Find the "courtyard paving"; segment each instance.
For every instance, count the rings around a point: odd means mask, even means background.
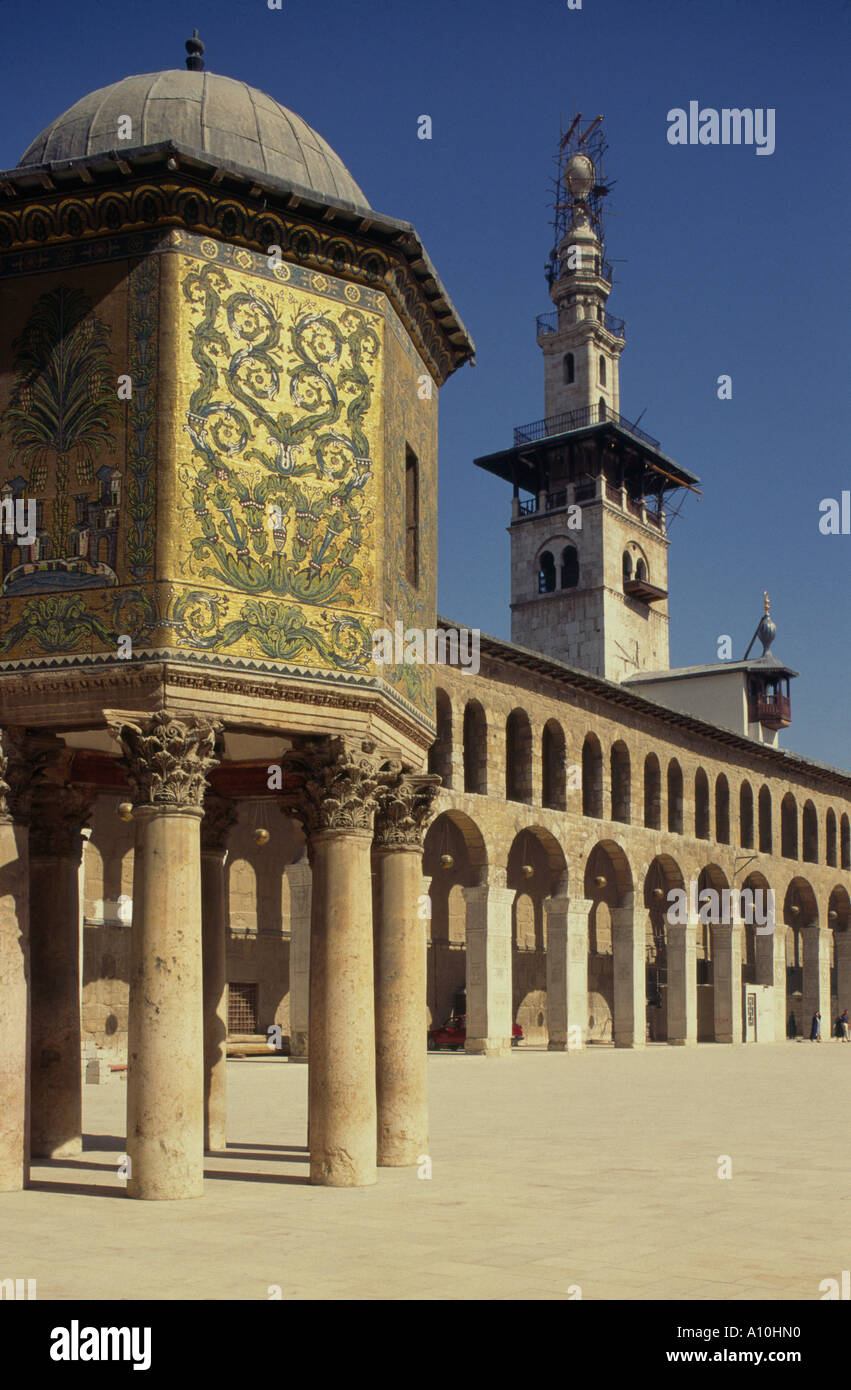
[[[641,1053],[600,1047],[568,1055],[521,1047],[505,1060],[442,1053],[429,1056],[432,1177],[419,1178],[416,1169],[381,1169],[376,1187],[352,1190],[318,1189],[307,1184],[306,1119],[307,1067],[277,1059],[229,1061],[230,1112],[228,1153],[207,1160],[204,1198],[160,1203],[129,1201],[116,1172],[123,1141],[126,1088],[121,1082],[85,1087],[85,1148],[81,1157],[34,1166],[32,1189],[0,1196],[0,1277],[37,1278],[38,1299],[267,1299],[276,1285],[283,1299],[574,1299],[703,1300],[819,1299],[820,1280],[840,1277],[851,1261],[848,1112],[851,1047],[828,1041],[742,1047],[650,1048]],[[725,1155],[733,1177],[719,1178]]]

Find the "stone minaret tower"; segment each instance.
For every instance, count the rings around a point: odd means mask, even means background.
[[[537,319],[538,341],[544,355],[546,418],[515,429],[514,448],[476,460],[477,464],[512,483],[514,491],[511,526],[512,642],[617,682],[637,672],[668,668],[667,539],[663,501],[666,493],[698,481],[661,452],[659,443],[620,415],[619,358],[624,345],[624,325],[605,310],[613,275],[603,256],[601,202],[606,191],[591,155],[578,147],[584,140],[577,121],[566,139],[559,173],[567,201],[557,205],[557,242],[551,257],[550,282],[555,312]],[[602,151],[602,137],[585,148]]]

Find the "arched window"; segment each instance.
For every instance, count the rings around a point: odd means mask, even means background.
[[[561,563],[561,588],[566,589],[577,587],[579,582],[579,568],[578,553],[574,546],[566,546],[562,552]]]
[[[625,743],[619,739],[612,747],[610,760],[611,774],[611,819],[628,825],[631,821],[631,769],[629,752]]]
[[[851,869],[851,823],[847,814],[843,814],[840,823],[840,867],[843,869]]]
[[[695,837],[702,839],[710,839],[710,831],[709,783],[707,775],[703,769],[698,769],[695,778],[695,802],[694,815]]]
[[[602,386],[606,386],[606,360],[604,356],[600,354],[599,361],[599,381]]]
[[[452,710],[450,698],[445,690],[438,688],[436,692],[436,719],[437,729],[436,738],[429,751],[428,764],[428,772],[440,775],[443,787],[452,788]]]
[[[600,396],[598,406],[598,414],[599,422],[604,422],[606,419],[606,412],[607,408],[605,399]]]
[[[563,362],[563,380],[564,384],[573,384],[575,379],[574,354],[569,352],[564,355]]]
[[[715,793],[715,838],[718,843],[730,844],[730,825],[729,786],[725,774],[719,774],[716,780]]]
[[[464,787],[465,792],[483,795],[487,795],[487,723],[483,708],[478,701],[469,701],[465,707],[463,725]]]
[[[684,806],[683,776],[681,768],[677,760],[673,759],[669,764],[667,773],[668,831],[672,833],[683,833],[684,815],[683,804]]]
[[[818,846],[818,822],[816,810],[813,802],[809,800],[804,804],[802,819],[802,846],[803,852],[802,857],[805,862],[819,863]]]
[[[602,819],[603,807],[602,764],[602,750],[599,741],[594,734],[589,733],[584,740],[582,755],[582,783],[583,815]]]
[[[629,553],[625,551],[622,559],[623,579],[625,582],[633,578],[633,563],[632,558]]]
[[[772,811],[771,794],[766,785],[760,789],[758,801],[759,837],[759,852],[771,854],[773,841],[772,830]]]
[[[787,793],[781,803],[781,856],[791,859],[798,859],[798,841],[797,808],[795,800],[791,793]]]
[[[644,824],[646,828],[661,829],[661,773],[659,761],[656,755],[652,753],[646,757],[644,767]]]
[[[752,789],[748,782],[743,782],[740,787],[739,810],[740,833],[739,840],[741,848],[754,848],[754,806]]]
[[[528,716],[522,709],[516,709],[509,715],[506,725],[506,799],[531,804],[532,796],[532,770],[531,765],[532,743],[531,728]]]
[[[645,560],[643,558],[639,558],[636,564],[635,574],[636,580],[642,581],[646,581],[647,577],[647,568]]]
[[[837,826],[835,813],[832,808],[827,811],[825,836],[826,848],[826,864],[833,867],[837,867]]]
[[[542,735],[542,803],[544,807],[559,810],[566,810],[565,751],[565,740],[562,728],[558,721],[551,719],[545,724]]]
[[[538,577],[538,592],[542,594],[553,592],[556,587],[556,573],[554,557],[548,550],[540,555]]]

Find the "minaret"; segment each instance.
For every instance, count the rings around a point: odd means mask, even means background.
[[[537,339],[544,356],[546,417],[515,429],[513,448],[474,461],[514,485],[511,524],[512,642],[616,682],[640,672],[664,669],[669,665],[666,496],[682,487],[693,489],[697,479],[662,453],[660,443],[620,414],[619,358],[624,346],[624,324],[606,312],[613,274],[604,257],[603,200],[609,189],[601,180],[600,163],[605,147],[599,117],[583,132],[578,116],[560,145],[555,244],[547,273],[555,311],[537,319]]]

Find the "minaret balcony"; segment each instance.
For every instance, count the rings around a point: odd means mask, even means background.
[[[549,313],[537,316],[536,321],[537,339],[557,333],[561,327],[573,326],[566,323],[559,325],[559,310],[554,310]],[[583,320],[582,322],[592,322],[599,321],[606,330],[614,336],[623,339],[625,338],[625,321],[603,310],[601,320]]]
[[[774,731],[788,727],[791,722],[791,707],[789,695],[775,694],[757,696],[752,702],[755,721]]]
[[[514,447],[603,423],[610,422],[657,450],[661,448],[660,442],[644,432],[609,407],[594,404],[551,416],[514,429]]]

